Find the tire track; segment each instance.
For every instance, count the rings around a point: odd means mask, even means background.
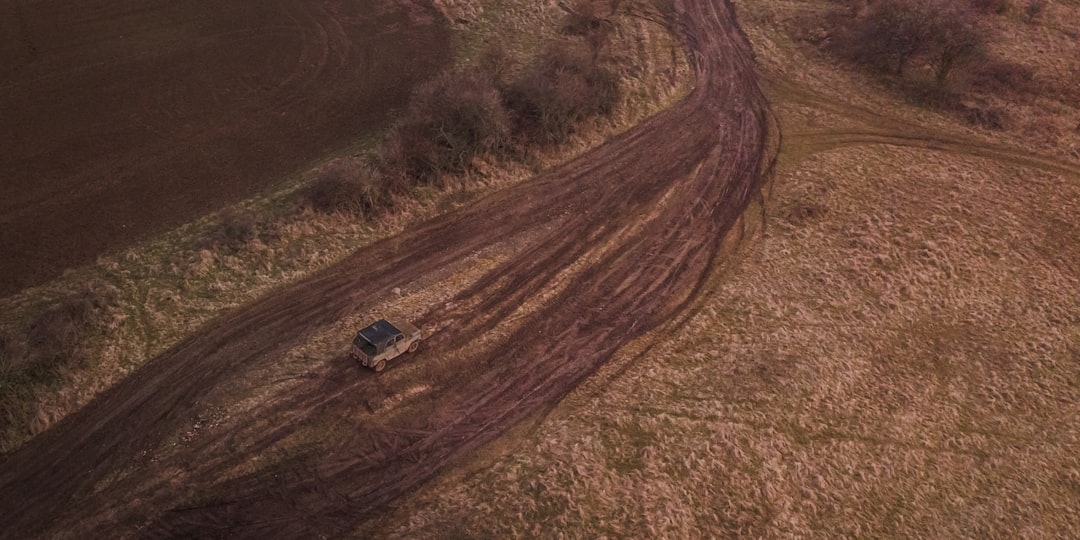
[[[95,535],[285,537],[344,534],[445,467],[560,399],[609,359],[619,348],[685,310],[707,281],[725,238],[762,187],[773,159],[768,107],[756,81],[749,44],[736,25],[732,5],[703,0],[674,1],[669,14],[671,27],[692,53],[696,87],[683,102],[557,170],[369,248],[309,280],[234,312],[151,362],[135,374],[12,456],[0,474],[0,514],[14,516],[4,534],[24,537],[60,531]],[[391,426],[363,417],[364,393],[379,391],[379,378],[336,374],[303,384],[285,399],[242,421],[255,428],[213,434],[180,458],[188,462],[181,479],[187,486],[209,486],[230,468],[296,431],[338,417],[348,432],[330,453],[306,456],[217,485],[213,501],[194,507],[182,507],[187,496],[173,486],[168,467],[145,467],[117,480],[109,480],[190,418],[200,401],[238,369],[279,359],[314,331],[352,313],[386,289],[412,281],[525,230],[544,230],[531,245],[454,298],[451,307],[432,310],[423,320],[453,328],[432,336],[417,363],[439,351],[472,368],[467,373],[451,373],[433,390],[429,414],[396,419]],[[472,338],[502,327],[506,316],[549,290],[558,291],[520,319],[494,347],[476,353],[467,347]]]

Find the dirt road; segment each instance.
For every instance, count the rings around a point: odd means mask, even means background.
[[[546,409],[600,367],[619,348],[676,315],[695,298],[716,260],[723,238],[763,186],[773,161],[776,133],[757,82],[749,44],[736,25],[731,5],[709,0],[676,0],[670,12],[671,27],[685,41],[694,70],[694,90],[683,102],[562,167],[376,245],[314,277],[228,315],[156,359],[116,387],[6,459],[0,470],[0,515],[9,516],[3,534],[14,538],[64,533],[71,535],[293,537],[348,534],[394,499],[522,421]],[[191,420],[201,401],[243,369],[272,364],[318,329],[355,312],[390,289],[414,281],[508,238],[523,239],[514,255],[449,302],[434,308],[419,323],[440,329],[409,364],[431,365],[430,390],[406,414],[373,415],[369,404],[394,374],[394,365],[380,376],[358,371],[343,358],[330,362],[283,398],[224,421],[171,457],[148,461],[144,456]],[[244,474],[229,472],[294,433],[315,429],[328,435],[305,453]],[[511,324],[506,316],[535,303]],[[469,345],[483,337],[489,338],[482,347]]]
[[[246,197],[332,151],[383,128],[393,108],[404,106],[410,86],[429,77],[449,61],[449,31],[438,24],[435,10],[410,1],[364,0],[359,2],[213,1],[129,0],[69,3],[49,1],[0,0],[0,297],[49,280],[68,268],[91,262],[98,255],[184,223]]]

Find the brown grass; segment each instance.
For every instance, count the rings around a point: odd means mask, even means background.
[[[722,273],[688,322],[661,343],[635,345],[551,413],[410,498],[379,526],[361,533],[378,537],[673,537],[1076,537],[1080,532],[1080,429],[1074,420],[1080,413],[1080,254],[1080,180],[1024,167],[1008,158],[979,158],[922,149],[852,143],[830,150],[813,150],[811,130],[835,133],[896,129],[900,121],[918,122],[942,133],[974,134],[944,117],[892,101],[889,94],[785,40],[774,23],[804,6],[797,2],[739,4],[767,76],[796,83],[772,86],[787,138],[761,237]],[[1025,144],[1014,131],[984,136],[1021,148]]]

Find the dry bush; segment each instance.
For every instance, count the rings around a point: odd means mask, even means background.
[[[17,337],[14,333],[7,329],[0,329],[0,379],[13,372],[19,367],[20,361],[24,358],[25,352],[25,343]]]
[[[613,24],[610,18],[615,12],[619,4],[618,0],[578,0],[571,6],[562,5],[567,12],[562,31],[568,35],[581,37],[588,46],[593,55],[594,59],[598,57],[601,50],[608,43]]]
[[[91,360],[92,340],[112,328],[115,323],[119,300],[119,291],[103,282],[91,282],[78,291],[57,300],[28,322],[0,331],[0,419],[0,434],[6,447],[17,426],[29,427],[30,434],[36,434],[49,423],[42,419],[41,396],[57,391],[58,386],[70,381],[73,370],[87,367]]]
[[[255,216],[248,212],[240,212],[232,210],[226,210],[220,217],[219,222],[212,227],[205,235],[196,242],[196,248],[233,253],[239,252],[251,242],[260,236],[261,228],[259,223]]]
[[[1009,118],[1007,112],[1000,108],[989,106],[960,104],[956,108],[961,118],[970,125],[998,131],[1006,129],[1009,125]]]
[[[1030,0],[1023,10],[1023,15],[1026,22],[1031,23],[1038,19],[1045,9],[1047,4],[1046,0]]]
[[[10,329],[0,333],[0,388],[5,399],[23,390],[22,385],[49,378],[82,364],[85,360],[87,340],[94,334],[104,329],[112,311],[116,308],[118,295],[115,289],[102,283],[91,283],[78,292],[59,299],[37,316],[21,331]]]
[[[301,193],[301,203],[317,212],[324,213],[345,213],[360,216],[366,216],[389,203],[388,188],[380,175],[370,167],[359,160],[350,158],[344,158],[331,161],[316,171],[316,180]]]
[[[974,90],[984,93],[994,94],[1000,96],[1034,94],[1039,92],[1039,87],[1035,80],[1035,74],[1033,69],[1024,65],[1001,60],[986,60],[975,65],[971,71],[970,84]]]
[[[977,18],[974,12],[961,5],[937,1],[929,4],[937,15],[928,19],[928,45],[925,51],[929,63],[933,69],[938,87],[943,87],[950,75],[956,68],[966,64],[983,55],[985,46],[985,34],[979,27]]]
[[[413,96],[407,113],[380,150],[380,157],[384,171],[399,181],[403,178],[411,182],[429,183],[444,173],[460,173],[466,171],[476,156],[504,148],[510,140],[510,122],[500,94],[490,76],[475,70],[462,73],[446,73],[421,86]]]
[[[971,8],[980,13],[985,14],[1002,15],[1008,12],[1012,6],[1010,0],[970,0],[969,4]]]
[[[507,103],[515,118],[518,129],[527,139],[541,143],[555,143],[561,141],[574,132],[576,125],[588,118],[612,113],[621,99],[620,81],[617,76],[599,64],[586,49],[566,43],[557,43],[548,47],[519,80],[507,90]]]
[[[505,44],[498,42],[489,44],[483,51],[478,61],[480,71],[489,75],[491,79],[497,86],[502,84],[511,70],[513,65],[513,60],[511,55]]]
[[[832,24],[842,25],[833,32],[840,38],[833,42],[833,52],[879,72],[902,75],[907,65],[924,51],[929,41],[929,31],[927,23],[928,13],[920,8],[921,2],[910,0],[884,0],[873,4],[861,15],[842,16],[839,12],[829,19]]]

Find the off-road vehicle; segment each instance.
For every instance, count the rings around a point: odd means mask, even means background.
[[[351,347],[350,356],[363,366],[371,368],[380,373],[386,366],[387,362],[407,352],[414,352],[418,349],[422,334],[421,330],[409,323],[397,321],[391,322],[385,319],[380,319],[358,332]]]

